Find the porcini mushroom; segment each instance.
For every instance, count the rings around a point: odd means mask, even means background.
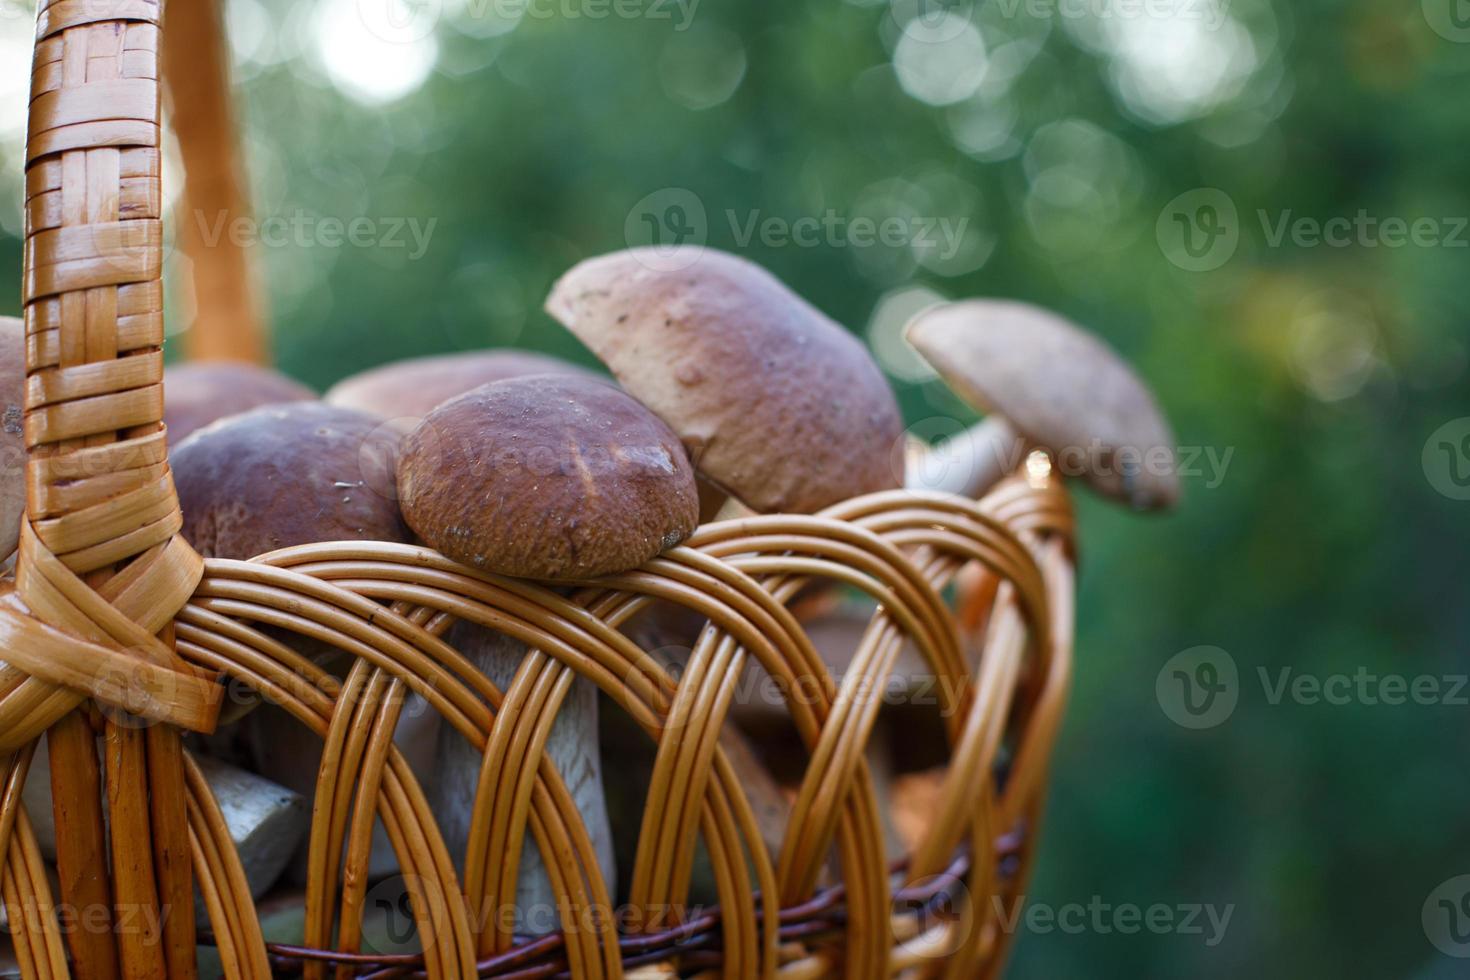
[[[184,536],[206,557],[246,559],[288,546],[333,540],[411,541],[411,535],[395,502],[367,489],[361,474],[370,461],[388,469],[395,449],[391,442],[378,441],[380,421],[362,412],[312,401],[257,408],[216,422],[175,446],[170,458],[184,519]]]
[[[1172,431],[1151,393],[1130,366],[1099,339],[1056,314],[1022,302],[974,299],[932,307],[916,316],[905,329],[906,338],[964,400],[976,408],[1004,418],[1021,438],[1047,452],[1063,476],[1082,476],[1097,492],[1141,510],[1168,508],[1178,500],[1179,486],[1174,464]],[[1021,458],[1004,426],[993,425],[981,436],[969,435],[970,442],[988,446],[993,459]]]
[[[594,352],[626,390],[663,419],[682,438],[702,476],[759,512],[813,512],[855,495],[897,487],[901,481],[890,456],[902,436],[902,421],[891,389],[861,342],[756,264],[712,249],[692,253],[688,261],[662,262],[649,249],[632,249],[584,261],[565,274],[554,286],[545,308]]]
[[[696,527],[698,504],[692,469],[674,433],[635,399],[606,383],[566,374],[529,376],[486,384],[440,405],[405,439],[398,469],[398,491],[406,519],[424,541],[462,563],[501,574],[548,580],[583,579],[633,568],[684,539]],[[610,886],[615,876],[613,845],[602,785],[595,689],[583,678],[572,687],[553,725],[545,750],[571,790]],[[451,854],[466,854],[481,761],[474,747],[447,727],[441,731],[437,780],[430,797]],[[507,637],[461,622],[449,639],[497,686],[508,686],[525,656],[526,647]],[[528,836],[519,867],[516,898],[518,930],[541,932],[556,928],[553,917],[528,913],[555,908],[555,895],[537,848]]]
[[[26,458],[23,427],[26,367],[25,362],[25,332],[23,320],[0,316],[0,561],[8,558],[18,547],[20,526],[25,507],[25,464]]]
[[[379,420],[365,413],[312,401],[257,408],[207,425],[173,448],[170,458],[184,519],[183,535],[205,556],[244,560],[288,546],[335,540],[366,540],[408,543],[413,538],[393,499],[376,493],[364,483],[364,469],[392,472],[396,444],[383,438]],[[221,715],[222,724],[240,721],[239,741],[249,748],[245,759],[253,771],[308,797],[315,795],[319,739],[275,704],[257,707],[256,698],[248,697],[227,703]],[[338,659],[338,651],[318,641],[292,633],[267,630],[305,656],[325,666]],[[391,870],[392,853],[385,834],[378,828],[374,841],[375,856]]]
[[[402,418],[421,418],[443,402],[486,383],[539,374],[565,374],[593,378],[592,372],[551,356],[524,351],[504,349],[427,356],[403,360],[362,372],[340,381],[327,391],[324,400],[331,404],[373,413],[387,419]]]
[[[505,575],[546,580],[586,579],[633,568],[684,539],[697,526],[698,504],[692,469],[674,433],[632,397],[605,383],[573,376],[538,375],[487,384],[438,406],[404,441],[398,467],[398,489],[405,519],[423,540],[457,562]]]
[[[314,391],[279,372],[247,363],[224,361],[205,361],[171,365],[164,370],[164,383],[167,394],[164,417],[170,445],[176,446],[196,430],[220,419],[263,406],[315,400],[317,396]]]

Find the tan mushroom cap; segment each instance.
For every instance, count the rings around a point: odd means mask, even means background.
[[[625,389],[663,418],[680,435],[703,476],[758,511],[811,512],[864,493],[894,488],[902,482],[891,457],[904,428],[892,390],[860,341],[757,265],[715,250],[692,250],[688,261],[670,261],[669,250],[633,249],[584,261],[565,274],[552,289],[545,307],[605,363]]]
[[[1128,364],[1099,339],[1063,318],[1042,308],[1019,302],[975,299],[937,306],[918,314],[905,329],[908,341],[968,403],[980,410],[1004,416],[1026,439],[1050,451],[1063,475],[1084,477],[1098,492],[1142,510],[1171,507],[1179,497],[1172,430],[1149,390]]]
[[[246,559],[287,546],[334,540],[412,541],[394,500],[372,491],[363,480],[364,467],[391,469],[396,445],[383,440],[380,422],[367,414],[313,401],[258,408],[202,428],[173,449],[170,460],[184,518],[183,535],[206,557]]]
[[[0,560],[8,557],[18,546],[20,526],[25,509],[25,445],[23,432],[25,392],[25,332],[23,320],[0,316]]]
[[[428,356],[403,360],[365,371],[342,380],[328,390],[324,398],[328,403],[374,413],[385,418],[423,417],[443,402],[487,383],[528,375],[567,374],[595,378],[594,373],[551,356],[516,350],[486,350],[481,351]]]
[[[460,563],[511,576],[549,580],[590,578],[634,568],[686,538],[698,523],[698,503],[693,471],[674,432],[636,400],[608,383],[565,375],[539,375],[486,384],[439,406],[405,439],[398,467],[398,490],[406,520],[424,541]]]
[[[217,420],[267,405],[316,400],[317,394],[310,388],[276,371],[247,363],[226,361],[205,361],[170,365],[164,371],[165,418],[170,446],[176,446],[195,431]]]

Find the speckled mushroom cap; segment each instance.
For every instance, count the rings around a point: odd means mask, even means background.
[[[891,458],[904,429],[895,399],[882,373],[859,341],[756,264],[713,250],[694,251],[687,262],[670,262],[668,250],[633,249],[584,261],[565,274],[552,290],[545,307],[600,358],[628,391],[666,421],[680,435],[703,476],[758,511],[812,512],[850,497],[899,486],[902,478]]]
[[[957,393],[977,409],[1002,415],[1028,440],[1050,451],[1063,475],[1080,476],[1101,493],[1142,510],[1172,507],[1180,493],[1173,455],[1174,436],[1154,397],[1128,364],[1096,337],[1052,312],[1021,302],[976,299],[937,306],[918,314],[906,328],[907,339]]]
[[[516,350],[488,350],[475,352],[420,357],[396,362],[363,372],[338,382],[323,396],[328,403],[374,413],[385,418],[421,418],[443,402],[486,383],[537,374],[565,374],[596,378],[591,372],[551,356]]]
[[[173,449],[170,460],[184,518],[184,536],[206,557],[245,559],[291,545],[338,540],[412,541],[394,500],[372,491],[364,482],[363,467],[391,467],[395,443],[383,440],[380,422],[367,414],[314,401],[258,408],[202,428]]]
[[[404,441],[398,469],[398,488],[405,518],[424,541],[459,562],[501,574],[547,580],[590,578],[634,568],[687,537],[698,523],[698,504],[693,471],[674,432],[635,399],[609,384],[580,377],[539,375],[486,384],[439,406]]]
[[[0,316],[0,560],[7,557],[18,547],[19,531],[25,505],[25,449],[23,427],[25,379],[25,333],[23,320]]]
[[[169,365],[164,371],[165,403],[165,418],[170,446],[177,446],[193,432],[217,420],[266,405],[315,400],[317,396],[313,390],[276,371],[243,362],[206,361]]]

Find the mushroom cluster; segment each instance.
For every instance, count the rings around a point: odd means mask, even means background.
[[[860,341],[761,267],[709,248],[674,257],[631,249],[581,262],[554,284],[545,307],[612,375],[524,351],[490,350],[404,360],[342,380],[323,396],[276,372],[242,364],[208,363],[167,369],[169,453],[189,540],[206,557],[247,559],[294,545],[341,540],[421,543],[483,573],[532,580],[558,590],[635,568],[679,544],[724,506],[762,513],[813,513],[858,495],[903,487],[979,495],[1036,451],[1047,453],[1054,467],[1137,509],[1167,508],[1178,499],[1170,429],[1148,389],[1122,360],[1092,335],[1048,312],[1018,303],[974,299],[924,310],[906,329],[909,341],[961,398],[988,417],[942,446],[914,446],[905,477],[903,419],[885,377]],[[227,708],[220,732],[201,745],[220,760],[205,771],[223,792],[274,803],[241,807],[237,834],[256,895],[283,876],[297,885],[307,865],[304,813],[318,776],[321,743],[284,712],[246,697]],[[630,724],[599,722],[597,690],[580,678],[563,701],[544,751],[569,783],[608,883],[636,839],[652,747]],[[450,851],[463,867],[482,762],[476,749],[421,704],[404,713],[394,740],[423,780]],[[23,505],[24,330],[19,321],[0,319],[0,553],[14,552]],[[722,744],[769,819],[768,845],[779,848],[788,791],[770,777],[772,730],[782,713],[738,701]],[[848,601],[816,603],[806,625],[833,674],[844,672],[872,609]],[[447,637],[494,685],[509,685],[528,651],[518,641],[463,621]],[[518,911],[556,901],[541,855],[528,838],[517,885]],[[702,624],[673,617],[639,620],[629,629],[665,631],[652,647],[689,648]],[[342,654],[316,640],[272,630],[303,656],[345,677]],[[883,726],[910,756],[921,739],[917,716],[888,713]],[[379,827],[369,874],[392,875],[397,863]],[[877,742],[868,759],[882,784],[895,753]],[[605,787],[602,749],[612,750],[620,777]],[[899,849],[904,821],[885,816],[885,835]],[[516,931],[533,933],[541,922],[517,914]],[[50,788],[33,778],[27,796],[46,797]],[[899,666],[919,674],[923,665],[910,655]],[[924,784],[892,774],[922,797]]]

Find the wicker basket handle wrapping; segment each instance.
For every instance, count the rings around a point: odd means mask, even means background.
[[[196,729],[209,725],[208,680],[180,668],[167,644],[154,639],[188,598],[203,571],[199,557],[177,535],[183,521],[167,464],[162,417],[162,233],[159,176],[159,5],[151,0],[51,0],[39,12],[27,145],[25,254],[27,513],[17,571],[17,592],[38,619],[168,673],[150,688],[136,690],[129,711]],[[24,652],[13,662],[35,676],[78,690],[74,675],[97,650],[80,647],[64,661]],[[118,670],[93,671],[86,692],[111,702],[105,685],[119,681]]]
[[[27,502],[13,593],[0,608],[11,682],[0,689],[0,737],[6,749],[20,748],[48,728],[62,907],[83,911],[193,906],[180,729],[210,730],[223,692],[212,675],[189,666],[175,654],[171,622],[203,575],[203,562],[179,534],[182,518],[168,465],[163,418],[159,66],[161,6],[156,0],[41,0],[38,18],[27,141],[24,276],[27,378],[25,422]],[[194,976],[194,927],[190,915],[170,915],[161,926],[139,930],[67,929],[69,951],[78,976]],[[109,710],[102,716],[73,710],[90,700]],[[103,830],[103,775],[111,812]],[[95,735],[105,733],[107,750],[99,761]],[[137,716],[169,724],[138,725]]]

